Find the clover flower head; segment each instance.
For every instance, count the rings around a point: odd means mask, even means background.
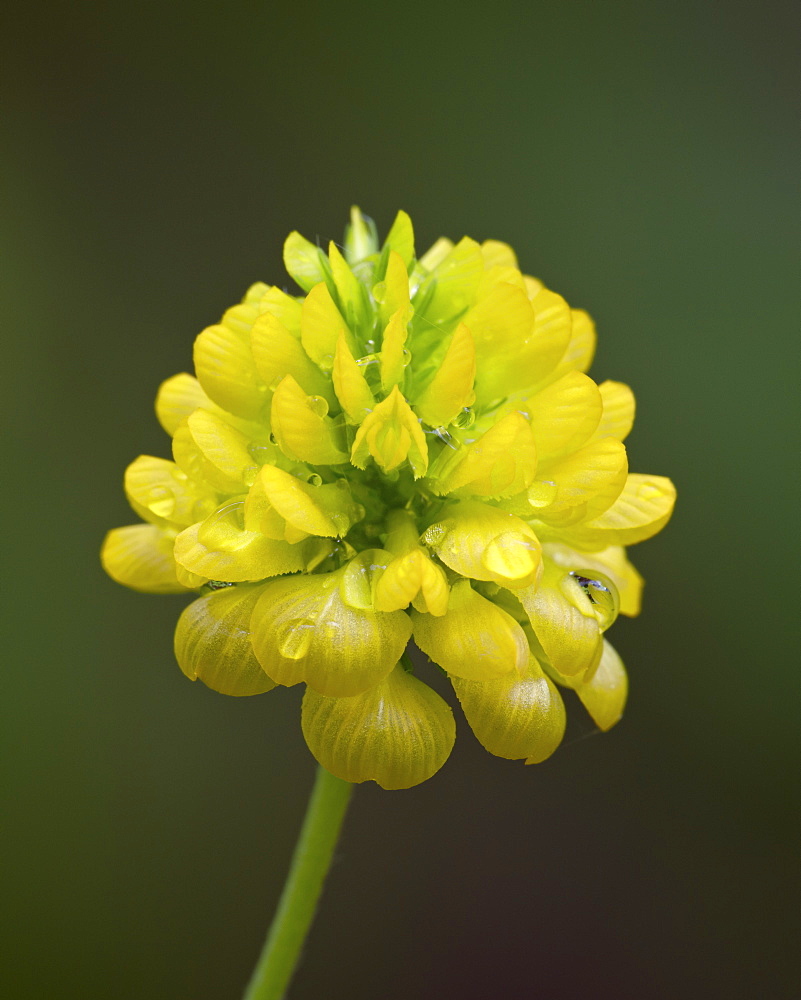
[[[386,788],[405,788],[431,777],[447,759],[456,735],[453,714],[444,700],[416,674],[405,652],[410,640],[448,675],[472,731],[491,754],[536,764],[551,755],[563,737],[566,711],[558,687],[572,688],[602,731],[620,719],[627,693],[626,670],[604,634],[619,613],[638,614],[642,581],[624,549],[657,533],[670,517],[676,493],[668,479],[629,473],[624,443],[634,417],[634,394],[619,382],[596,383],[587,375],[596,342],[590,317],[520,270],[513,251],[503,242],[441,239],[417,259],[411,220],[401,211],[381,245],[373,222],[354,208],[342,248],[331,242],[327,254],[295,232],[285,242],[284,261],[302,296],[259,283],[194,341],[194,374],[176,374],[159,388],[155,412],[172,440],[173,460],[141,455],[125,472],[125,493],[143,523],[110,531],[103,545],[102,562],[112,578],[132,588],[157,593],[200,592],[178,619],[175,653],[184,674],[228,695],[251,695],[303,683],[302,729],[314,757],[332,773],[353,783],[371,779]]]

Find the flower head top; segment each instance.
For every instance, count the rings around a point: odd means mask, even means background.
[[[200,591],[179,619],[174,649],[184,674],[228,695],[260,694],[278,685],[306,684],[301,725],[313,755],[331,772],[352,782],[373,779],[386,788],[408,787],[428,778],[445,762],[454,740],[454,717],[442,698],[416,676],[404,652],[410,639],[449,676],[472,730],[491,753],[532,763],[548,758],[562,738],[566,715],[556,684],[575,689],[600,729],[609,729],[621,715],[627,688],[625,668],[603,635],[619,613],[638,614],[642,582],[623,549],[658,532],[669,519],[676,494],[667,478],[629,474],[623,440],[632,426],[635,399],[626,385],[587,377],[596,342],[592,321],[538,281],[521,273],[512,249],[499,241],[441,240],[416,259],[411,220],[401,211],[382,246],[372,222],[354,208],[342,250],[331,242],[327,254],[295,232],[285,241],[284,263],[303,296],[259,283],[194,342],[195,376],[181,373],[162,384],[155,404],[158,418],[173,440],[173,461],[142,455],[125,472],[125,494],[145,523],[110,531],[101,554],[109,575],[129,587],[154,592]]]

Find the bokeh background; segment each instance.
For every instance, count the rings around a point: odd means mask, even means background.
[[[172,661],[171,630],[184,601],[129,593],[102,576],[96,554],[105,529],[133,521],[121,493],[123,467],[139,453],[169,454],[150,407],[158,382],[190,364],[192,338],[258,279],[282,283],[281,241],[293,227],[313,239],[340,238],[351,202],[373,215],[384,232],[400,206],[412,213],[422,248],[441,234],[508,240],[527,269],[595,316],[601,339],[593,376],[628,381],[639,394],[638,424],[629,442],[633,469],[673,476],[681,494],[673,525],[633,554],[648,583],[643,617],[619,622],[612,636],[632,675],[631,706],[619,728],[600,737],[574,701],[566,743],[549,762],[531,769],[485,755],[462,721],[453,758],[433,781],[405,793],[359,787],[318,921],[291,996],[304,998],[787,998],[799,996],[799,709],[796,384],[797,135],[792,114],[798,39],[790,3],[663,2],[438,4],[52,3],[9,9],[4,30],[3,424],[7,544],[3,689],[5,805],[2,996],[17,999],[213,1000],[238,997],[252,967],[284,875],[314,771],[299,730],[297,688],[249,700],[228,699],[186,682]]]

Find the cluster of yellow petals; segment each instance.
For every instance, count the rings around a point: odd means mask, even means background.
[[[518,269],[513,250],[498,241],[440,240],[417,260],[411,220],[401,211],[381,247],[372,222],[354,208],[342,251],[332,242],[327,254],[294,232],[285,243],[285,264],[303,296],[259,283],[194,342],[194,375],[176,374],[159,389],[155,412],[173,442],[173,461],[142,455],[125,471],[125,494],[143,523],[110,531],[101,552],[105,569],[118,582],[149,593],[200,592],[179,618],[175,653],[184,674],[228,695],[254,695],[281,685],[305,684],[301,726],[312,753],[329,771],[349,781],[375,780],[386,789],[408,787],[429,778],[447,760],[456,734],[453,713],[441,696],[416,676],[405,653],[410,640],[447,674],[473,733],[492,754],[533,764],[549,757],[563,737],[566,711],[557,686],[574,689],[600,730],[619,720],[627,694],[627,673],[603,634],[619,613],[638,614],[642,582],[624,549],[657,533],[669,519],[676,494],[669,479],[629,473],[624,443],[635,416],[631,389],[614,381],[597,385],[588,375],[596,337],[590,317]]]

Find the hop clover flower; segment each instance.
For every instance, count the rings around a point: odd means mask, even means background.
[[[305,684],[301,723],[310,751],[327,770],[351,783],[371,779],[388,789],[424,782],[444,764],[454,743],[455,723],[448,704],[415,673],[405,652],[410,640],[448,675],[471,730],[491,754],[535,764],[547,758],[562,741],[566,715],[559,686],[573,689],[599,728],[606,731],[621,717],[627,693],[627,672],[604,634],[617,616],[638,614],[642,584],[624,549],[659,532],[670,517],[676,493],[669,479],[629,473],[624,441],[634,418],[634,394],[620,382],[595,383],[588,374],[596,336],[590,317],[519,269],[513,251],[502,242],[440,239],[417,260],[411,220],[401,211],[381,247],[372,221],[353,208],[342,251],[332,242],[327,253],[294,232],[283,248],[286,269],[305,294],[299,297],[261,283],[196,338],[193,375],[178,374],[161,385],[155,405],[159,421],[172,438],[173,461],[141,455],[125,471],[125,494],[144,523],[112,530],[103,542],[102,565],[116,581],[140,591],[201,593],[180,616],[175,635],[175,655],[186,676],[228,695],[258,695],[281,685]]]

